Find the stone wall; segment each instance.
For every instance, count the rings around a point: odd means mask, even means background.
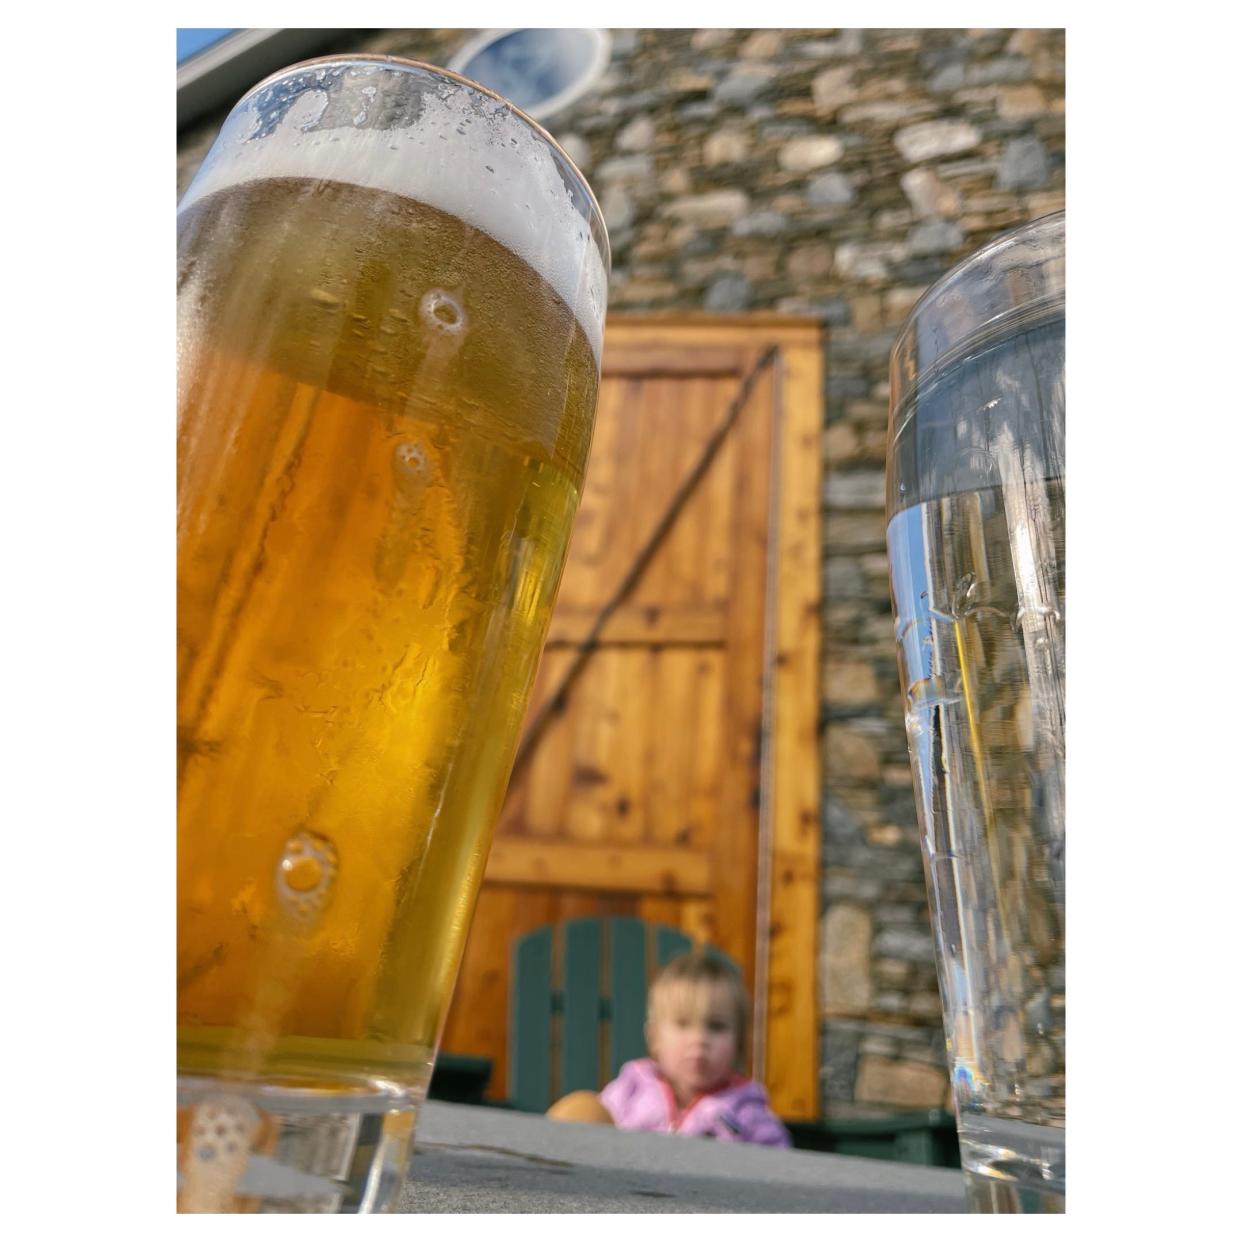
[[[824,437],[823,914],[820,969],[824,1100],[922,1106],[947,1100],[943,1032],[897,677],[884,548],[883,485],[890,345],[903,318],[927,286],[961,258],[1000,232],[1064,206],[1064,33],[1059,30],[705,30],[614,30],[610,67],[595,88],[548,125],[587,175],[603,206],[613,246],[612,309],[789,310],[817,315],[827,328]],[[445,62],[474,31],[394,29],[361,33],[348,48]],[[221,113],[180,136],[178,189],[184,188],[224,117]]]

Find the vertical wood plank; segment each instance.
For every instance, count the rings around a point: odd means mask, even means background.
[[[712,845],[719,946],[738,962],[748,986],[753,986],[756,840],[761,712],[770,438],[773,391],[771,368],[757,380],[735,429],[738,450],[734,483],[732,546],[733,561],[725,656],[724,762],[721,780],[720,813]]]
[[[539,746],[510,790],[505,809],[505,829],[523,835],[549,837],[563,833],[564,816],[570,793],[572,732],[570,714],[566,712],[550,721]],[[532,710],[539,705],[559,682],[571,659],[571,652],[564,648],[545,651],[540,671],[536,698],[532,697]],[[527,723],[532,718],[528,710]]]
[[[661,844],[681,844],[683,829],[687,829],[692,811],[691,790],[696,755],[700,746],[698,708],[695,692],[697,652],[692,649],[664,649],[650,653],[653,717],[647,730],[652,737],[647,770],[648,841]]]
[[[698,451],[701,437],[695,428],[677,414],[687,395],[685,381],[662,379],[647,382],[644,392],[640,457],[632,464],[640,484],[635,501],[640,507],[635,516],[634,529],[637,539],[625,558],[628,564],[648,538],[675,494],[686,473],[682,458]],[[632,598],[636,604],[659,607],[674,602],[668,591],[668,567],[671,543],[676,538],[681,518],[668,534],[634,587]],[[669,434],[673,423],[678,425],[678,434]]]
[[[600,648],[586,667],[571,696],[567,714],[572,717],[574,736],[573,747],[572,796],[565,815],[565,835],[577,840],[598,841],[608,839],[614,816],[613,808],[618,797],[614,756],[622,725],[620,702],[624,668],[632,654],[620,648]]]
[[[724,767],[727,761],[725,708],[726,684],[729,672],[724,653],[719,650],[699,650],[694,657],[695,681],[693,691],[696,701],[696,725],[691,772],[689,817],[691,832],[683,844],[700,848],[708,843],[720,818]]]
[[[611,754],[611,768],[615,777],[609,809],[609,840],[633,844],[643,842],[650,813],[649,754],[653,733],[659,730],[658,715],[660,694],[658,686],[651,678],[650,661],[647,649],[639,647],[617,650],[619,692],[611,705],[617,716],[617,726]]]
[[[773,851],[767,1038],[770,1053],[766,1079],[774,1107],[791,1119],[819,1116],[817,945],[819,906],[820,825],[820,779],[817,735],[821,573],[820,560],[820,437],[821,351],[814,346],[788,349],[783,355],[781,472],[776,660],[774,694],[775,733],[772,837]]]

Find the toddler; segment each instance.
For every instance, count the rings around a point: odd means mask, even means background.
[[[764,1087],[740,1074],[744,1056],[749,998],[734,969],[699,949],[669,962],[654,980],[649,995],[646,1036],[650,1057],[628,1062],[596,1098],[589,1093],[576,1093],[555,1104],[548,1115],[565,1119],[611,1121],[620,1129],[651,1131],[789,1147],[791,1137],[770,1109]]]

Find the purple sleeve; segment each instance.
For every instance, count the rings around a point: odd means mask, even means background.
[[[790,1147],[792,1144],[790,1134],[779,1120],[766,1105],[757,1101],[752,1101],[739,1111],[738,1119],[741,1128],[737,1138],[742,1141],[777,1147]]]

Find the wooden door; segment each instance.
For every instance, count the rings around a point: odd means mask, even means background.
[[[754,1069],[782,1116],[810,1118],[819,1114],[816,973],[819,844],[818,697],[821,352],[816,323],[782,316],[612,316],[608,322],[597,420],[585,490],[517,764],[496,834],[442,1047],[493,1058],[492,1096],[505,1096],[510,953],[515,938],[540,925],[582,915],[630,915],[679,927],[696,939],[716,944],[740,964],[755,1002]]]

